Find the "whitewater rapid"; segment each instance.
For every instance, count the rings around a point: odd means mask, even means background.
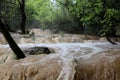
[[[120,47],[120,43],[117,44],[119,45],[113,45],[107,42],[97,42],[93,43],[65,43],[49,44],[43,44],[45,43],[37,44],[19,44],[19,47],[22,49],[34,47],[45,47],[52,48],[55,52],[43,57],[39,57],[41,58],[34,62],[28,61],[23,59],[21,62],[22,63],[17,63],[13,66],[19,67],[17,66],[29,66],[38,64],[40,65],[41,63],[41,65],[47,61],[51,61],[49,60],[58,58],[57,63],[61,66],[61,70],[57,78],[57,80],[74,80],[75,75],[76,71],[75,69],[77,65],[76,60],[84,59],[85,60],[90,59],[93,55],[98,54],[101,52],[106,51],[109,49],[118,49],[119,51]],[[8,53],[9,51],[9,45],[0,45],[0,49],[4,48],[8,49]],[[3,59],[4,58],[0,59],[3,60]]]

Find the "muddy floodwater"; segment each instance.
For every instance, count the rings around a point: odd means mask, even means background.
[[[84,43],[64,43],[48,44],[44,43],[36,44],[31,43],[27,44],[19,44],[19,45],[21,49],[25,49],[33,47],[46,47],[50,48],[54,50],[54,52],[50,54],[31,55],[27,55],[27,57],[23,59],[19,60],[16,60],[15,61],[13,52],[11,50],[8,45],[0,45],[0,80],[120,80],[120,43],[117,44],[119,45],[113,45],[107,42],[98,42],[90,43],[92,42],[88,42]]]
[[[112,40],[117,42],[117,45],[110,44],[104,37],[99,38],[99,37],[86,35],[76,34],[63,34],[65,35],[53,34],[49,33],[49,31],[43,32],[38,30],[34,30],[35,34],[34,36],[24,35],[15,34],[11,33],[11,34],[13,38],[19,46],[24,52],[26,56],[26,58],[18,60],[15,59],[15,56],[3,36],[0,33],[0,80],[120,80],[120,38],[116,39],[117,38],[112,38]],[[41,47],[46,47],[50,50],[51,54],[47,54],[39,53],[41,54],[35,53],[38,55],[31,55],[29,53],[30,49],[32,53],[33,54],[34,49],[38,50],[38,51],[42,50]]]

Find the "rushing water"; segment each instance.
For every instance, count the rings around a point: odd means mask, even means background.
[[[13,66],[21,66],[19,65],[25,66],[29,66],[37,64],[42,64],[52,59],[59,58],[59,60],[57,60],[58,63],[61,67],[59,74],[56,79],[57,80],[91,80],[89,79],[74,79],[76,71],[76,68],[78,64],[76,61],[81,59],[83,60],[87,60],[91,58],[92,58],[93,55],[100,54],[100,52],[109,51],[107,50],[112,49],[119,50],[120,48],[120,43],[117,44],[119,45],[113,45],[107,42],[97,42],[95,43],[66,43],[50,44],[19,44],[19,45],[22,49],[33,47],[39,47],[43,46],[51,48],[55,50],[55,53],[53,53],[47,56],[45,56],[41,58],[36,61],[32,62],[28,60],[29,61],[25,60],[22,60],[21,63],[17,63]],[[7,45],[1,45],[0,48],[9,48],[9,46]],[[51,79],[44,79],[47,80],[53,80]],[[22,80],[26,80],[28,79],[24,79]],[[0,59],[3,60],[3,59],[4,58]],[[112,80],[114,79],[109,79]],[[13,78],[12,80],[14,80]],[[35,80],[34,78],[33,80]]]

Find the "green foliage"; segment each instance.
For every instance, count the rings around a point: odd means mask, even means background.
[[[72,4],[74,5],[69,6],[69,10],[72,15],[75,17],[73,18],[78,18],[79,19],[79,23],[82,23],[82,26],[84,26],[84,32],[88,34],[97,34],[95,35],[99,34],[97,33],[100,28],[99,27],[99,22],[100,24],[99,20],[100,21],[102,9],[103,9],[102,2],[101,2],[98,0],[94,1],[82,0],[77,0],[76,3]]]
[[[51,21],[52,20],[54,16],[51,11],[50,2],[50,0],[34,0],[36,1],[32,0],[27,0],[26,6],[27,8],[26,12],[27,12],[28,15],[29,13],[28,19],[29,17],[28,22],[31,21],[32,22],[39,21],[39,24],[41,24],[37,26],[41,27],[40,26],[44,28],[46,26],[44,26],[46,21]],[[34,22],[32,25],[34,26]]]
[[[62,32],[77,33],[81,33],[82,31],[80,30],[83,30],[84,33],[91,34],[99,35],[103,36],[106,34],[113,34],[113,32],[120,22],[120,1],[118,0],[26,0],[26,6],[27,22],[27,26],[32,27],[47,29],[49,28],[50,29],[57,33]],[[18,7],[19,7],[18,2],[15,0],[0,0],[0,17],[1,17],[9,24],[10,24],[12,30],[15,30],[19,28],[20,16],[21,18],[20,13]],[[11,2],[13,3],[15,4],[11,4]],[[10,3],[6,2],[9,1]],[[5,13],[10,12],[7,14]]]
[[[102,26],[103,24],[103,29],[101,31],[103,37],[105,34],[105,33],[110,34],[112,33],[113,29],[115,29],[115,27],[119,24],[120,20],[120,11],[119,10],[111,9],[107,9],[105,14],[104,17],[104,18],[101,22]]]
[[[1,2],[0,3],[1,7],[0,5],[0,16],[3,20],[4,18],[5,23],[8,24],[9,24],[8,30],[9,29],[11,31],[16,31],[14,30],[18,29],[20,24],[19,25],[20,21],[20,16],[18,6],[16,2],[16,0],[5,0]]]
[[[30,9],[34,12],[30,12],[30,13],[32,16],[31,20],[36,20],[38,21],[40,25],[39,26],[43,28],[43,29],[48,28],[54,31],[54,32],[58,32],[58,33],[62,31],[64,32],[68,32],[72,33],[74,32],[76,33],[80,31],[81,27],[83,27],[84,33],[91,34],[100,35],[104,36],[107,32],[107,34],[111,34],[113,31],[111,30],[115,29],[115,26],[117,26],[120,20],[119,9],[120,8],[119,6],[120,4],[118,0],[104,0],[106,1],[100,0],[53,0],[51,3],[51,0],[37,0],[35,1],[31,0],[27,0],[27,5],[28,9]],[[28,10],[27,12],[29,12]]]
[[[99,35],[99,34],[103,36],[106,34],[113,34],[113,30],[114,31],[116,26],[120,23],[120,9],[119,9],[120,7],[117,5],[120,5],[120,3],[116,3],[120,1],[116,0],[104,0],[106,1],[98,0],[76,0],[76,4],[75,2],[74,4],[69,6],[69,10],[72,15],[76,18],[78,18],[84,27],[84,31],[85,33]]]
[[[28,22],[30,21],[34,23],[32,25],[30,22],[31,25],[35,27],[34,22],[38,21],[39,22],[37,23],[41,25],[37,25],[40,28],[47,29],[45,28],[50,29],[54,32],[57,32],[58,33],[62,31],[67,32],[73,32],[74,28],[79,26],[77,25],[78,24],[74,22],[74,21],[68,12],[67,8],[62,5],[58,4],[60,3],[54,2],[56,3],[52,2],[50,1],[52,0],[37,0],[35,1],[31,0],[27,0],[27,5],[26,3],[27,9],[27,14],[29,13],[31,15],[30,18],[32,15],[32,18],[28,20]],[[62,1],[64,4],[64,0],[59,0]],[[33,10],[32,11],[32,12],[29,11]]]
[[[62,32],[73,33],[74,31],[77,33],[77,29],[76,32],[75,29],[77,26],[78,28],[78,24],[74,22],[72,18],[64,16],[58,16],[54,19],[53,23],[54,21],[54,26],[52,26],[52,29],[53,31],[58,33],[62,31]]]

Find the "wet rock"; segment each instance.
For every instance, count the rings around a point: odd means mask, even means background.
[[[27,55],[34,55],[45,54],[49,54],[54,52],[54,50],[47,47],[31,47],[33,48],[29,48],[22,51]]]

